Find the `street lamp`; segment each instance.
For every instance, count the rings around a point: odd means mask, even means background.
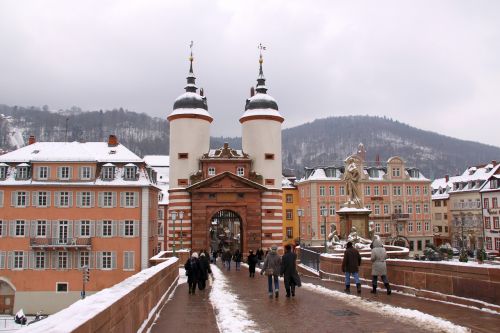
[[[180,243],[182,251],[183,249],[183,219],[184,213],[183,211],[179,211],[178,215],[180,220],[181,228],[181,238]]]
[[[304,210],[300,208],[297,209],[298,220],[299,234],[298,232],[299,238],[299,244],[302,248],[301,237],[301,217],[303,216],[304,212]]]
[[[326,227],[326,223],[327,211],[326,207],[322,207],[320,211],[320,215],[324,218],[324,246],[325,254],[327,251],[327,246]]]
[[[175,254],[176,247],[175,240],[176,236],[175,229],[175,222],[177,218],[177,213],[176,211],[172,211],[171,213],[171,217],[173,226],[173,247],[172,245],[173,253],[174,257],[176,253]]]

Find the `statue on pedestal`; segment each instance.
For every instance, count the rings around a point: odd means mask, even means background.
[[[360,178],[360,174],[357,166],[354,159],[352,157],[347,160],[344,174],[343,179],[346,183],[346,193],[348,197],[348,204],[353,204],[357,208],[362,208],[361,198],[360,191],[358,185]]]
[[[331,225],[330,223],[330,232],[328,236],[328,241],[331,242],[332,245],[342,245],[340,241],[340,239],[337,233],[336,226],[333,222]]]

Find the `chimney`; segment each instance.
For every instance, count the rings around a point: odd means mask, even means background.
[[[117,146],[119,142],[118,143],[118,138],[116,136],[111,134],[112,135],[109,135],[108,141],[108,145],[109,147],[113,147]]]
[[[225,142],[223,146],[225,148],[223,149],[228,149],[229,145],[228,142]]]
[[[445,181],[448,182],[449,180],[449,175],[445,175]]]
[[[252,86],[250,90],[250,97],[253,97],[255,94],[255,88]]]
[[[34,135],[30,135],[28,141],[28,145],[30,145],[36,143],[36,139]]]
[[[496,166],[497,165],[497,161],[496,160],[492,160],[491,162],[493,166]]]

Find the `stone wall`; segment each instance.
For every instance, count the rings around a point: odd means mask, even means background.
[[[141,332],[147,329],[152,323],[156,313],[162,308],[162,302],[173,290],[172,286],[177,281],[179,273],[177,258],[171,258],[162,263],[142,271],[110,288],[101,291],[83,300],[78,301],[67,308],[39,322],[24,328],[22,332],[63,332],[84,333]]]
[[[396,259],[387,260],[388,278],[394,289],[421,296],[474,306],[485,307],[484,302],[500,306],[500,266],[455,263],[449,262],[434,262]],[[322,255],[320,261],[320,277],[344,282],[344,275],[341,269],[342,257],[329,257]],[[366,279],[365,283],[371,284],[371,260],[363,258],[360,268],[360,277]]]

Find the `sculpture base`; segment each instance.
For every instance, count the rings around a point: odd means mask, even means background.
[[[342,239],[347,239],[351,231],[351,228],[355,226],[358,236],[362,237],[366,239],[370,239],[368,221],[369,223],[369,215],[371,214],[371,210],[365,208],[361,208],[347,207],[347,206],[340,209],[337,213],[340,217],[340,235]]]

